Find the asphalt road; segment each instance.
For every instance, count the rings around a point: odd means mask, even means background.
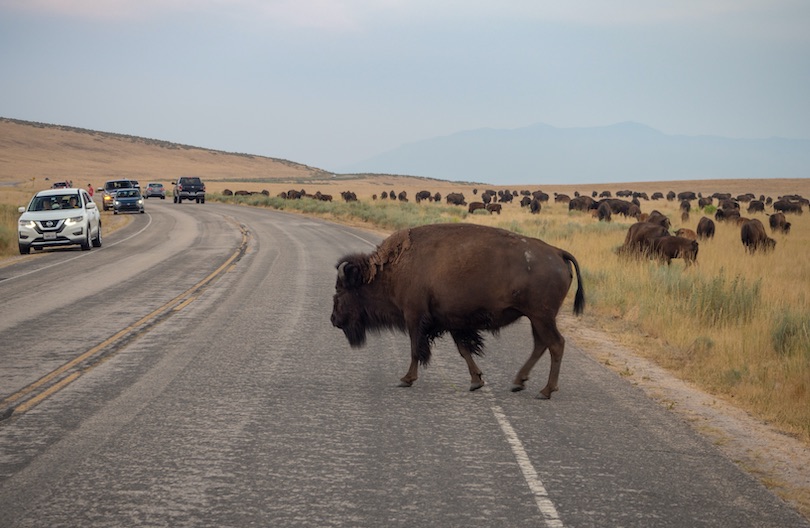
[[[130,226],[105,238],[103,248],[88,251],[52,251],[0,268],[0,391],[7,417],[0,422],[0,527],[115,526],[325,526],[806,527],[810,524],[696,434],[681,419],[646,398],[641,392],[570,344],[565,353],[559,390],[549,402],[535,399],[548,374],[548,357],[539,362],[526,392],[510,393],[510,381],[531,350],[530,328],[522,321],[487,340],[487,355],[478,362],[488,386],[471,394],[466,366],[448,339],[437,341],[432,362],[412,388],[396,387],[408,364],[408,339],[400,334],[373,335],[364,349],[353,350],[329,321],[337,260],[346,253],[371,250],[380,238],[360,230],[284,213],[218,204],[179,204],[149,200],[146,215],[137,215]]]

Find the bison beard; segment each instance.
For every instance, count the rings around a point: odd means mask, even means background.
[[[399,231],[388,238],[373,253],[348,255],[337,264],[338,273],[331,324],[341,329],[352,347],[364,346],[367,331],[397,330],[409,333],[411,345],[411,362],[408,372],[401,379],[401,386],[411,386],[418,378],[418,366],[430,363],[432,341],[448,332],[468,366],[471,379],[470,391],[482,387],[484,382],[472,356],[483,354],[484,343],[481,333],[487,331],[494,333],[525,315],[531,323],[534,340],[534,351],[515,377],[512,391],[522,390],[532,368],[548,348],[552,357],[548,383],[540,392],[545,399],[558,389],[559,371],[564,348],[564,339],[557,330],[555,318],[573,280],[572,266],[576,273],[578,284],[574,302],[574,312],[580,314],[584,307],[584,292],[578,263],[571,254],[540,241],[500,229],[466,224],[438,224]]]

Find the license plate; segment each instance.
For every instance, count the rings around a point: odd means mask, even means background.
[[[57,234],[54,232],[47,232],[43,234],[43,238],[46,240],[53,240],[57,238]]]

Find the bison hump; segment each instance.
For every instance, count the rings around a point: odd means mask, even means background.
[[[403,254],[410,248],[411,244],[410,229],[404,229],[394,233],[384,240],[370,256],[368,274],[366,278],[366,283],[371,283],[379,272],[387,265],[395,264]]]

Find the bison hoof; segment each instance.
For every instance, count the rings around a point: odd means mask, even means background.
[[[402,380],[398,385],[398,387],[411,387],[413,383],[411,382]]]
[[[513,384],[511,387],[511,392],[517,392],[521,391],[525,389],[525,386],[520,384]]]
[[[483,387],[484,386],[484,382],[483,381],[481,382],[471,383],[469,390],[470,392],[475,391]]]
[[[540,391],[540,392],[536,398],[539,399],[550,399],[552,393],[559,390],[555,388],[551,389],[547,387]]]

